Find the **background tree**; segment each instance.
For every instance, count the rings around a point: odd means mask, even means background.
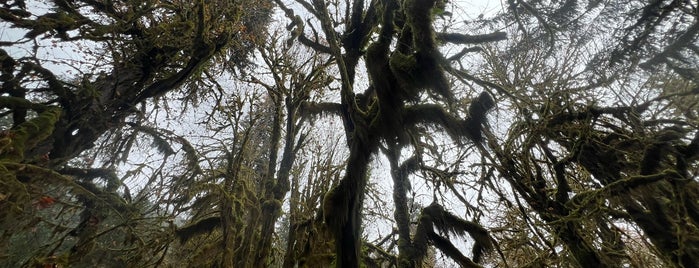
[[[288,202],[289,208],[285,218],[288,224],[282,226],[282,230],[286,230],[286,242],[283,263],[282,267],[329,267],[334,260],[334,256],[332,236],[323,222],[321,209],[320,205],[325,194],[329,189],[332,182],[340,179],[344,161],[342,154],[343,150],[340,135],[324,129],[326,135],[320,133],[319,137],[328,137],[324,140],[319,138],[310,138],[308,146],[304,147],[299,153],[302,162],[296,167],[295,174],[292,178],[291,190]]]
[[[191,224],[179,229],[177,233],[183,243],[197,235],[210,233],[219,229],[222,235],[207,239],[207,250],[199,252],[208,255],[202,260],[219,261],[221,266],[248,267],[265,267],[272,263],[273,243],[277,221],[282,214],[282,206],[289,191],[294,188],[292,195],[297,197],[289,203],[296,210],[301,189],[298,177],[305,168],[294,167],[297,155],[309,140],[309,126],[305,123],[312,118],[302,116],[300,106],[311,97],[316,98],[323,93],[322,88],[332,81],[325,73],[325,60],[316,54],[306,53],[299,47],[286,47],[280,40],[281,34],[270,37],[270,44],[259,49],[261,59],[265,65],[260,71],[251,73],[239,85],[248,87],[245,99],[236,94],[223,98],[224,103],[232,103],[229,107],[217,106],[217,111],[212,114],[210,129],[231,137],[215,140],[219,147],[209,146],[210,151],[220,155],[207,157],[214,167],[211,173],[193,181],[186,194],[196,206],[191,209],[195,213]],[[223,243],[221,255],[211,259],[212,249]],[[295,218],[313,214],[314,208],[298,216],[295,210],[289,213]],[[277,256],[277,264],[281,264],[281,256]],[[291,233],[291,238],[296,239],[296,234]],[[312,175],[309,179],[319,180]],[[202,265],[195,262],[191,265]]]

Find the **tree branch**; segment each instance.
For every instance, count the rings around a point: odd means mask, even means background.
[[[505,32],[494,32],[494,33],[479,35],[473,35],[454,33],[437,33],[437,39],[442,41],[451,43],[456,44],[473,44],[498,41],[506,40],[507,36]]]

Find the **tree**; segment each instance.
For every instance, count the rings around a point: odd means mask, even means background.
[[[177,230],[182,242],[186,242],[196,235],[210,233],[214,230],[220,230],[223,236],[209,239],[207,249],[219,244],[224,244],[221,256],[213,259],[220,261],[220,266],[249,267],[262,267],[270,265],[275,227],[282,212],[282,206],[288,192],[294,187],[297,192],[300,185],[291,183],[292,176],[296,183],[299,179],[291,174],[298,153],[309,140],[307,121],[312,118],[301,116],[301,106],[305,101],[322,93],[322,89],[331,81],[325,72],[325,60],[317,54],[307,53],[297,47],[282,45],[280,35],[276,34],[269,38],[270,44],[260,48],[259,52],[265,67],[247,75],[240,83],[246,86],[255,86],[265,92],[253,91],[239,92],[249,97],[243,98],[236,94],[225,97],[224,102],[233,104],[227,107],[218,106],[210,130],[221,130],[231,138],[220,138],[209,149],[221,155],[208,157],[214,167],[209,174],[194,179],[186,195],[197,205],[193,209],[196,214],[190,224]]]
[[[682,196],[692,196],[695,135],[692,113],[682,122],[663,117],[662,111],[671,110],[677,96],[687,97],[696,94],[690,81],[697,74],[691,63],[696,54],[694,45],[688,40],[696,40],[694,7],[684,2],[628,3],[615,5],[592,2],[582,8],[577,1],[566,1],[552,7],[543,2],[527,3],[510,0],[508,10],[499,19],[516,23],[515,39],[506,50],[480,50],[492,68],[483,79],[448,64],[445,59],[454,59],[456,67],[468,50],[451,57],[441,56],[435,41],[466,43],[502,39],[504,35],[498,33],[481,36],[470,36],[448,33],[435,33],[431,24],[444,7],[433,1],[338,2],[327,7],[318,1],[298,2],[314,17],[325,35],[319,38],[311,21],[306,24],[289,8],[283,7],[300,42],[333,56],[337,63],[342,82],[340,115],[343,119],[350,153],[345,178],[326,195],[324,208],[339,212],[325,215],[325,220],[335,234],[338,265],[355,267],[359,258],[360,211],[367,180],[367,164],[382,142],[400,147],[410,144],[418,148],[411,140],[421,135],[414,128],[422,124],[439,126],[454,140],[487,141],[488,149],[477,146],[491,167],[482,174],[488,181],[500,175],[514,190],[514,197],[495,182],[489,182],[490,189],[510,204],[518,204],[522,213],[529,210],[520,204],[520,197],[550,229],[543,236],[564,244],[570,261],[582,265],[618,266],[631,257],[625,256],[618,224],[623,221],[644,230],[667,263],[687,266],[694,262],[695,251],[684,243],[693,241],[694,225],[690,220],[695,206]],[[465,119],[459,119],[454,106],[453,92],[443,71],[496,93],[499,101],[513,105],[512,116],[518,118],[502,142],[490,133],[485,140],[480,134],[483,118],[474,115],[485,114],[494,103],[487,94],[472,99]],[[652,95],[643,98],[640,90],[631,90],[622,83],[656,80],[637,74],[638,66],[646,69],[657,68],[678,74],[679,84],[689,85],[674,95]],[[361,94],[356,86],[357,65],[364,60],[371,86]],[[610,102],[592,95],[609,88],[620,89],[618,96],[606,96],[626,105],[608,106]],[[616,203],[604,209],[609,212],[592,215],[586,213],[588,206],[600,203]],[[584,46],[599,41],[610,49],[585,54]],[[681,231],[661,234],[657,230],[674,222]],[[589,38],[587,34],[601,34],[604,30],[617,32],[612,38]],[[607,19],[610,23],[589,24],[595,14]],[[658,36],[673,36],[657,50]],[[337,33],[337,18],[343,18],[345,29]],[[312,38],[305,35],[304,26],[312,26]],[[639,114],[652,116],[649,122],[639,119]],[[634,22],[631,27],[623,27],[625,18]],[[404,170],[395,159],[394,171]],[[343,3],[348,14],[337,12]],[[630,199],[616,200],[628,194]],[[591,68],[577,71],[586,64]],[[554,254],[555,244],[548,244]],[[593,70],[594,65],[606,67]],[[616,16],[625,11],[626,17]],[[433,104],[419,104],[427,100]]]
[[[281,2],[277,1],[291,21],[295,36],[301,43],[332,56],[340,73],[341,87],[340,105],[325,105],[326,111],[336,113],[343,119],[349,152],[345,174],[342,180],[326,194],[323,206],[324,220],[335,236],[336,261],[337,267],[358,267],[360,262],[361,211],[368,178],[369,161],[377,153],[382,142],[401,147],[415,144],[410,141],[419,136],[419,126],[435,125],[447,132],[454,141],[482,143],[481,130],[485,113],[493,106],[492,100],[487,93],[475,98],[470,108],[455,106],[454,94],[443,71],[451,67],[438,49],[437,40],[458,43],[478,42],[501,39],[505,36],[499,33],[482,36],[474,36],[446,33],[437,36],[432,25],[434,18],[443,12],[444,1],[376,1],[366,4],[362,1],[344,2],[345,8],[349,14],[333,14],[323,1],[300,2],[309,13],[314,15],[324,34],[323,39],[306,37],[304,31],[304,21]],[[436,205],[426,211],[425,226],[422,231],[434,241],[442,241],[431,230],[438,214],[447,215]],[[365,63],[370,85],[362,90],[356,85],[357,67],[362,59]],[[338,33],[334,27],[343,16],[345,24],[344,33]],[[340,9],[340,2],[328,6]],[[394,41],[398,42],[394,49],[390,44]],[[467,257],[462,263],[472,263]],[[467,113],[466,118],[458,114]],[[453,225],[447,228],[457,228]]]
[[[258,35],[267,23],[271,9],[271,4],[255,2],[254,8],[243,11],[244,2],[234,4],[225,2],[206,3],[202,1],[122,1],[105,3],[92,1],[52,1],[44,10],[42,2],[4,1],[0,10],[3,25],[22,30],[23,37],[2,41],[0,51],[3,119],[12,118],[11,125],[5,126],[2,136],[2,198],[0,223],[11,228],[3,228],[3,242],[24,224],[16,223],[33,218],[32,202],[44,196],[65,198],[59,204],[73,204],[80,208],[79,225],[53,227],[54,231],[78,237],[72,252],[59,253],[54,250],[41,250],[35,257],[69,254],[71,259],[88,253],[89,246],[104,230],[100,223],[113,212],[121,218],[148,214],[129,200],[131,196],[110,167],[91,167],[92,160],[79,162],[75,158],[95,145],[105,133],[128,139],[116,141],[110,156],[127,155],[135,140],[147,135],[163,146],[163,136],[177,139],[176,135],[158,133],[156,128],[140,125],[146,104],[172,91],[189,87],[190,93],[199,92],[197,82],[205,81],[210,72],[244,66],[246,57],[263,36]],[[88,57],[87,63],[44,58],[42,53],[53,47],[82,48],[82,55]],[[52,63],[61,66],[78,66],[73,74],[52,68]],[[58,248],[64,243],[63,238],[50,241]],[[124,128],[130,129],[131,135],[119,135]],[[70,194],[49,193],[50,188]],[[18,52],[22,46],[27,46],[27,53]]]
[[[340,178],[343,166],[342,149],[341,137],[329,130],[317,130],[327,132],[317,137],[327,136],[326,140],[318,138],[309,137],[308,144],[299,154],[303,156],[294,173],[289,199],[289,209],[287,213],[288,225],[283,225],[282,229],[287,227],[285,251],[282,267],[330,267],[334,259],[332,236],[323,222],[322,217],[323,213],[320,206],[325,193],[330,189],[331,183],[336,181]]]
[[[687,245],[696,243],[695,204],[685,201],[696,193],[696,146],[696,117],[691,109],[674,105],[685,98],[695,98],[697,91],[691,77],[696,77],[696,68],[683,64],[698,56],[693,52],[678,54],[669,51],[689,51],[695,46],[686,42],[695,38],[696,14],[686,10],[686,3],[655,3],[627,2],[619,5],[591,2],[585,7],[573,0],[552,6],[512,1],[509,7],[521,31],[506,48],[491,50],[485,75],[495,79],[504,101],[511,105],[512,125],[501,140],[494,136],[488,139],[493,173],[491,187],[512,209],[520,212],[519,220],[538,238],[532,248],[548,252],[540,255],[549,261],[568,262],[578,266],[618,266],[632,264],[640,258],[636,238],[639,234],[651,242],[639,251],[656,266],[693,267],[698,255],[695,248]],[[606,24],[587,21],[592,15]],[[654,28],[672,22],[674,26]],[[670,37],[662,41],[656,39],[662,35]],[[607,49],[596,49],[601,42]],[[602,31],[614,32],[612,38]],[[525,232],[519,226],[513,232]],[[561,246],[567,250],[561,252],[555,248]]]

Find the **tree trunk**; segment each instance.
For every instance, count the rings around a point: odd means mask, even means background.
[[[359,267],[361,260],[361,245],[360,241],[361,231],[361,211],[363,204],[363,196],[367,180],[368,165],[372,154],[377,148],[376,138],[368,138],[357,135],[358,130],[350,141],[352,144],[346,171],[346,175],[340,183],[326,195],[323,208],[324,216],[326,222],[335,235],[336,261],[336,267],[340,268],[351,267],[349,268]]]
[[[397,262],[397,266],[409,268],[416,267],[416,263],[414,257],[415,248],[413,247],[410,230],[410,217],[406,192],[408,190],[406,186],[409,184],[408,177],[408,173],[405,167],[406,164],[410,165],[409,161],[415,160],[415,158],[408,160],[402,165],[398,164],[400,153],[400,149],[391,144],[385,154],[388,158],[391,170],[391,175],[393,179],[393,197],[395,206],[394,217],[398,230],[398,248],[399,252]]]

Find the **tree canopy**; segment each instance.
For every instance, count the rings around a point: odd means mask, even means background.
[[[0,266],[221,267],[695,267],[699,260],[699,84],[699,7],[693,1],[505,1],[495,9],[474,12],[475,4],[444,0],[146,1],[16,1],[0,3],[0,146]]]

